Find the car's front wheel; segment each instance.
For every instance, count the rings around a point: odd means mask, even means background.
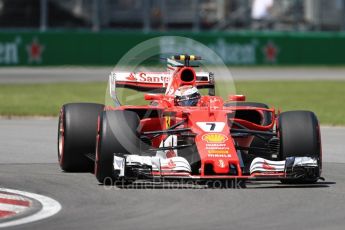
[[[104,105],[92,103],[72,103],[63,105],[60,111],[58,130],[58,158],[61,169],[67,172],[93,172],[93,161],[85,156],[88,154],[94,154],[96,142],[97,116],[104,110]]]
[[[138,115],[134,112],[130,111],[116,110],[114,111],[105,111],[100,115],[98,133],[97,137],[95,169],[95,175],[98,181],[103,184],[115,183],[118,179],[119,173],[114,170],[114,154],[118,156],[123,156],[127,154],[140,154],[140,140],[137,135],[137,129],[140,121]]]
[[[318,159],[319,169],[318,176],[301,178],[302,179],[286,180],[281,182],[288,183],[313,183],[317,181],[321,171],[322,156],[320,132],[319,124],[316,116],[313,112],[307,111],[290,111],[279,114],[277,127],[280,140],[280,158],[285,159],[288,157],[313,157]]]

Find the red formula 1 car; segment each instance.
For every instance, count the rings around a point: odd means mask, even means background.
[[[262,103],[246,102],[244,95],[231,95],[227,98],[215,95],[215,78],[211,72],[196,72],[196,68],[189,63],[200,58],[196,56],[178,55],[168,59],[168,70],[164,72],[111,72],[108,90],[113,101],[111,106],[89,103],[74,103],[62,105],[59,120],[58,145],[58,157],[61,168],[66,172],[77,171],[93,172],[100,183],[123,181],[133,181],[138,179],[153,180],[191,180],[197,183],[216,181],[227,182],[235,180],[245,181],[250,180],[277,180],[286,183],[314,183],[321,178],[322,158],[319,122],[314,113],[307,111],[292,111],[280,113]],[[197,103],[191,106],[182,106],[176,103],[176,92],[182,87],[189,87],[204,91],[204,95],[198,97]],[[122,105],[118,97],[125,96],[134,98],[145,99],[147,105]],[[142,97],[137,94],[133,94],[133,90],[140,92],[154,91],[154,93],[147,93]],[[224,88],[224,80],[220,86]]]

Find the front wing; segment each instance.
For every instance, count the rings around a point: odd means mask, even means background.
[[[318,171],[319,167],[316,158],[308,157],[290,157],[283,161],[272,161],[257,157],[251,162],[249,175],[241,175],[193,175],[192,172],[191,167],[187,160],[182,157],[163,158],[155,156],[156,157],[133,155],[128,155],[124,157],[114,156],[114,170],[121,178],[142,179],[155,179],[159,178],[170,179],[188,179],[201,180],[205,179],[209,180],[216,179],[221,179],[260,180],[270,180],[293,179],[303,178]]]

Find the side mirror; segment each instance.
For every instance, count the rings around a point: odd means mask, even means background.
[[[229,95],[228,98],[230,101],[245,101],[246,99],[245,95]]]
[[[164,95],[162,94],[152,94],[148,93],[150,94],[145,94],[144,97],[145,100],[152,100],[150,101],[155,100],[160,100],[164,98]]]
[[[147,93],[149,94],[144,94],[144,99],[147,100],[151,101],[154,100],[164,100],[162,99],[170,100],[172,99],[173,101],[174,97],[175,96],[170,95],[158,94]]]

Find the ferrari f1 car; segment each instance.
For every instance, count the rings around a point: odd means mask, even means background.
[[[276,180],[286,183],[316,183],[321,177],[322,155],[319,124],[316,115],[309,111],[290,111],[281,113],[263,103],[247,102],[244,95],[229,95],[227,99],[216,94],[216,81],[213,73],[196,71],[197,67],[190,64],[201,58],[193,55],[178,55],[167,59],[168,67],[166,72],[112,72],[109,77],[109,93],[113,101],[111,105],[88,103],[70,103],[62,106],[59,119],[58,144],[58,158],[61,169],[67,172],[93,172],[100,183],[122,181],[151,180],[191,180],[195,182],[242,180]],[[176,104],[175,92],[182,86],[194,87],[203,92],[196,105],[190,106],[181,106]],[[139,96],[123,89],[144,93],[143,98],[148,102],[144,105],[122,105],[118,97],[120,93],[134,97]]]

